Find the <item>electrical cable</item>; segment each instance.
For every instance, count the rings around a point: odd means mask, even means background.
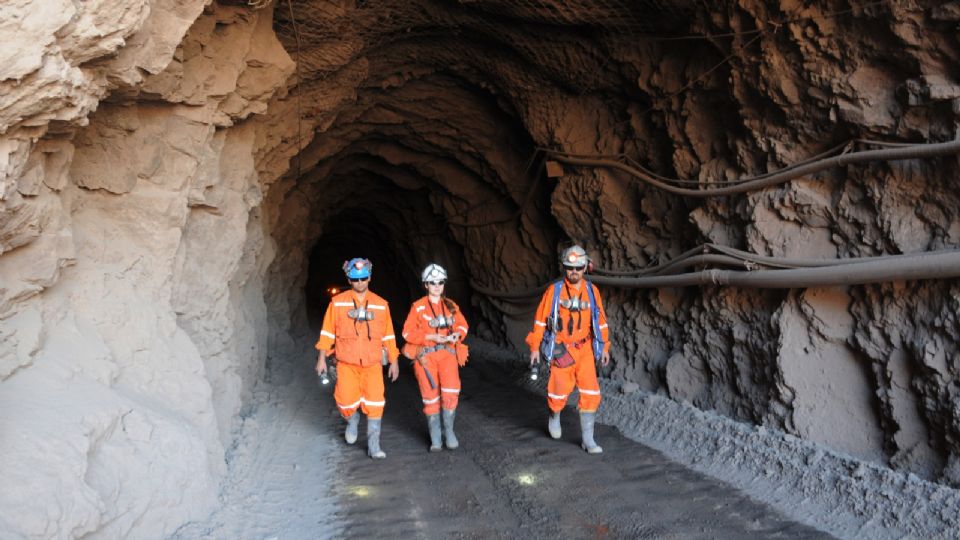
[[[786,289],[825,286],[855,285],[893,281],[954,278],[960,276],[960,249],[942,250],[914,254],[838,259],[813,259],[765,257],[714,244],[705,244],[687,251],[666,263],[628,274],[621,272],[607,272],[590,275],[589,280],[598,284],[622,288],[643,288],[676,287],[717,284],[749,288],[775,288]],[[499,291],[472,283],[475,292],[505,301],[521,301],[541,295],[547,285],[515,291]],[[714,268],[693,272],[674,274],[669,272],[705,263],[745,267],[744,271],[723,270]],[[729,252],[721,257],[702,253],[705,247]],[[780,265],[778,269],[761,269],[759,265]]]
[[[856,285],[897,281],[956,278],[960,276],[960,249],[919,255],[907,255],[879,260],[831,266],[755,271],[736,271],[713,269],[667,276],[623,277],[593,276],[590,281],[598,284],[623,288],[644,288],[681,287],[699,285],[721,285],[745,288],[780,289]]]
[[[684,262],[696,256],[705,256],[713,251],[744,263],[747,269],[752,269],[748,266],[763,266],[771,268],[795,268],[837,266],[877,260],[887,260],[901,256],[894,255],[867,257],[857,257],[833,259],[795,258],[764,256],[713,243],[706,243],[693,248],[662,264],[635,270],[613,270],[601,268],[595,268],[593,273],[601,275],[625,277],[633,276],[662,275],[677,265],[690,266]],[[732,266],[737,266],[731,261],[726,261]]]
[[[675,186],[629,165],[607,158],[592,158],[569,157],[554,151],[548,151],[552,158],[559,162],[577,166],[600,167],[620,170],[652,186],[677,195],[699,198],[730,195],[748,192],[783,183],[831,168],[873,161],[890,161],[910,159],[927,158],[960,153],[960,139],[941,143],[925,143],[902,146],[893,146],[877,150],[868,150],[843,153],[839,155],[812,161],[808,160],[775,172],[757,176],[743,178],[734,185],[715,188],[694,189]]]

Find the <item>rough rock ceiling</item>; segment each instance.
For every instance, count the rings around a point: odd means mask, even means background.
[[[275,28],[287,50],[296,51],[299,46],[304,79],[321,76],[325,72],[334,71],[357,57],[376,51],[382,55],[395,45],[416,41],[429,45],[436,55],[419,58],[421,63],[437,65],[444,60],[445,53],[458,53],[466,41],[483,41],[509,49],[533,64],[544,66],[555,65],[558,59],[548,50],[554,44],[576,45],[585,33],[626,34],[665,32],[684,25],[693,12],[693,0],[684,0],[679,2],[594,0],[584,2],[524,1],[485,1],[391,0],[371,2],[337,2],[322,0],[278,0],[275,15]],[[355,40],[351,46],[347,40]]]

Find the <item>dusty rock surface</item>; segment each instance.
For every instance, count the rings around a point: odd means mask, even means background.
[[[584,243],[600,267],[623,270],[659,263],[707,240],[771,256],[830,258],[923,252],[960,243],[956,156],[844,167],[746,195],[697,200],[670,195],[606,169],[566,167],[562,178],[545,178],[536,147],[592,154],[623,154],[659,174],[710,184],[772,171],[855,138],[927,143],[955,138],[960,84],[955,78],[960,3],[919,0],[871,3],[740,0],[709,11],[694,2],[332,2],[297,0],[260,9],[238,0],[105,0],[94,2],[6,2],[0,13],[0,411],[2,482],[19,488],[0,492],[0,531],[35,537],[164,535],[211,510],[226,469],[225,458],[258,378],[293,376],[267,367],[308,350],[327,287],[341,284],[340,261],[362,253],[375,260],[375,285],[397,307],[421,293],[415,276],[428,261],[451,269],[449,291],[469,312],[476,335],[517,346],[530,325],[531,305],[474,294],[475,285],[510,291],[540,285],[556,274],[556,254],[568,241]],[[874,465],[960,487],[960,332],[957,282],[948,280],[785,291],[714,288],[604,291],[614,337],[612,379],[639,385],[626,398],[654,394],[744,423],[773,428]],[[55,492],[42,508],[31,501]]]
[[[3,120],[6,173],[3,177],[0,274],[0,383],[3,387],[2,441],[4,490],[0,504],[4,535],[43,538],[165,536],[187,518],[204,516],[215,501],[225,469],[224,456],[243,398],[264,368],[266,315],[260,281],[271,256],[263,232],[250,212],[263,198],[253,156],[257,128],[244,120],[280,90],[294,66],[271,32],[269,12],[191,3],[101,2],[50,7],[50,12],[7,3],[3,20],[24,19],[16,32],[24,47],[18,64],[6,63],[2,84],[18,90],[4,93]],[[189,36],[205,35],[211,48],[230,46],[231,54],[206,56]],[[211,40],[211,27],[233,28],[243,39]],[[203,81],[210,71],[218,73],[215,82]],[[112,89],[110,102],[97,103]]]

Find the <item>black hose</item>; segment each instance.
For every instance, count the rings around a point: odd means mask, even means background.
[[[646,288],[679,287],[706,285],[721,285],[748,288],[766,288],[785,289],[832,286],[856,285],[896,281],[955,278],[960,276],[960,250],[945,250],[920,254],[888,256],[862,259],[848,264],[835,264],[827,266],[773,270],[739,271],[712,269],[675,275],[658,275],[634,277],[620,277],[593,275],[588,278],[598,284],[622,288]],[[514,292],[501,292],[477,286],[473,287],[478,293],[503,299],[521,299],[542,295],[545,286]]]
[[[712,284],[750,288],[770,288],[785,289],[830,286],[856,285],[896,281],[954,278],[960,276],[960,250],[951,252],[923,255],[910,255],[894,260],[872,261],[838,266],[747,272],[711,269],[698,272],[669,276],[657,276],[633,278],[625,278],[598,276],[591,277],[591,281],[604,285],[628,288],[675,287]]]
[[[663,275],[678,265],[691,266],[685,262],[695,257],[707,254],[714,251],[747,263],[774,268],[797,268],[835,266],[902,257],[902,255],[893,255],[870,257],[830,259],[798,258],[791,258],[764,256],[713,243],[706,243],[691,249],[672,259],[659,265],[635,270],[611,270],[595,267],[594,272],[601,275],[626,277],[631,276]],[[710,262],[727,263],[731,266],[739,266],[722,260],[700,259],[704,262]],[[742,265],[749,269],[749,265]]]
[[[716,188],[693,189],[674,186],[636,168],[618,161],[602,158],[570,157],[561,153],[551,153],[552,158],[560,162],[580,166],[593,166],[617,169],[625,172],[653,186],[678,195],[700,198],[738,194],[761,189],[770,186],[787,182],[796,178],[816,173],[830,168],[872,161],[887,161],[924,158],[960,153],[960,140],[941,143],[922,144],[846,153],[808,163],[775,173],[748,180],[735,185]]]

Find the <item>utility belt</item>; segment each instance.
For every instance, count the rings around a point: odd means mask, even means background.
[[[432,346],[424,347],[419,351],[418,358],[434,352],[445,350],[450,353],[456,355],[456,350],[452,347],[446,345],[439,344]]]
[[[414,345],[408,342],[404,344],[402,352],[406,357],[412,360],[417,360],[421,359],[426,355],[435,352],[445,350],[454,356],[461,367],[466,364],[469,356],[469,351],[468,346],[460,342],[453,344],[439,344],[424,347]]]
[[[588,336],[576,341],[569,343],[564,344],[564,345],[578,349],[580,348],[589,341],[590,341],[590,337]]]

